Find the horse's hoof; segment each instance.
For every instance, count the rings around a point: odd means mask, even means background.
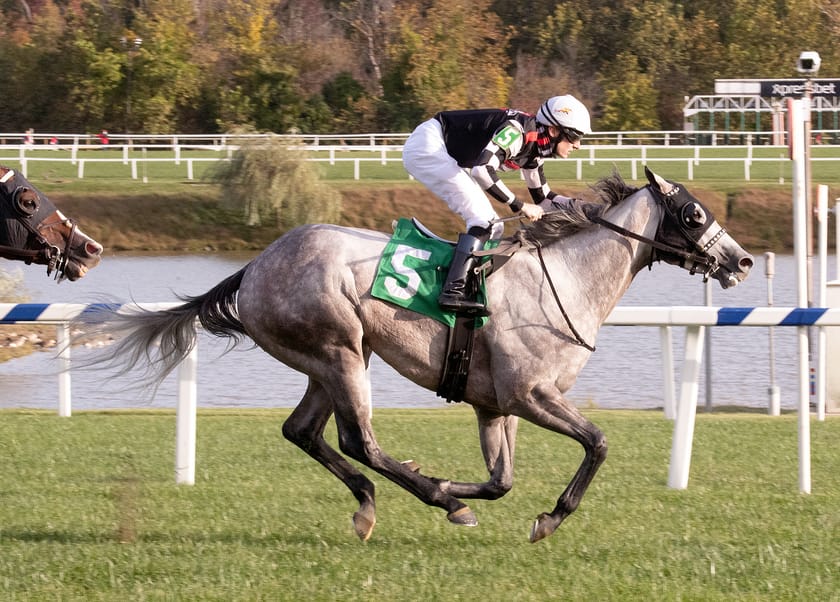
[[[371,509],[360,508],[353,516],[353,524],[355,532],[362,541],[365,542],[369,539],[371,535],[376,522],[374,511]]]
[[[447,518],[451,523],[467,526],[477,526],[478,522],[476,517],[472,511],[467,505],[461,508],[448,514]]]
[[[529,539],[531,543],[535,543],[549,536],[555,531],[557,526],[550,515],[543,513],[537,517],[532,526]]]

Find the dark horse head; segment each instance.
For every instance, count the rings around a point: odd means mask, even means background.
[[[14,170],[0,166],[0,257],[48,266],[47,275],[55,271],[58,281],[66,278],[72,281],[82,277],[100,262],[103,247],[78,229],[74,221],[66,217],[22,175]]]

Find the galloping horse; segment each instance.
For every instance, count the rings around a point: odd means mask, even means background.
[[[0,165],[0,257],[13,260],[18,260],[47,266],[47,276],[54,272],[59,281],[66,278],[72,281],[81,278],[99,263],[103,249],[101,245],[78,229],[74,221],[66,217],[20,173]]]
[[[477,330],[464,400],[475,408],[489,480],[483,483],[460,482],[423,475],[414,463],[400,463],[379,447],[371,425],[370,389],[365,370],[374,352],[406,378],[434,391],[440,377],[447,343],[446,325],[371,296],[377,265],[390,237],[378,232],[322,224],[299,227],[281,237],[241,270],[200,296],[184,298],[185,303],[168,310],[121,312],[112,306],[83,316],[80,326],[92,334],[105,331],[123,336],[98,361],[118,366],[125,372],[142,362],[161,380],[195,346],[197,318],[208,332],[238,341],[247,336],[273,357],[310,377],[305,395],[283,425],[283,434],[345,483],[361,505],[352,518],[357,535],[367,541],[375,524],[374,484],[323,438],[325,424],[335,414],[340,451],[397,483],[425,503],[442,508],[452,523],[475,526],[477,519],[462,498],[499,499],[512,488],[514,449],[519,417],[579,441],[586,456],[552,511],[538,515],[529,535],[532,543],[550,535],[577,506],[607,453],[606,437],[564,397],[589,357],[598,331],[639,270],[659,260],[704,273],[728,289],[747,276],[754,261],[683,186],[665,180],[646,169],[650,184],[642,189],[629,186],[616,173],[593,186],[601,202],[575,202],[502,240],[502,247],[522,247],[487,280],[488,305],[494,309],[488,323]]]

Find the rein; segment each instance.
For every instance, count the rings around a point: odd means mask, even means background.
[[[492,256],[501,258],[499,264],[490,268],[501,267],[514,253],[523,248],[532,247],[536,249],[542,271],[548,283],[555,301],[565,321],[575,338],[575,343],[591,352],[596,351],[595,347],[587,343],[575,328],[562,303],[542,254],[540,242],[532,241],[526,244],[521,240],[506,244],[501,244],[493,249],[481,251],[474,251],[473,255],[479,257]],[[522,219],[521,215],[504,218],[496,218],[493,222],[503,222]],[[548,214],[556,212],[545,212]]]
[[[23,260],[30,264],[34,260],[45,256],[46,249],[32,250],[25,250],[10,246],[0,245],[0,257],[12,260]]]
[[[725,232],[723,228],[703,247],[704,255],[685,250],[638,234],[598,216],[591,216],[590,221],[607,228],[624,237],[634,239],[649,245],[654,249],[683,258],[682,267],[691,262],[690,274],[696,274],[698,267],[703,268],[704,283],[711,274],[718,269],[717,259],[704,253],[716,243]],[[562,303],[542,254],[541,243],[532,243],[537,252],[542,271],[547,280],[556,303],[565,321],[575,338],[575,342],[589,351],[594,352],[596,348],[586,342],[573,325]],[[523,246],[521,242],[517,245],[511,245],[506,248],[498,248],[494,250],[474,252],[475,256],[494,255],[503,255],[507,258]],[[497,222],[510,221],[514,219],[521,219],[521,215],[507,218],[499,218],[492,221]],[[651,264],[655,259],[655,252],[651,259]]]
[[[683,258],[683,267],[687,261],[692,261],[692,267],[689,271],[692,276],[696,272],[698,267],[704,267],[703,274],[705,282],[710,274],[716,270],[717,266],[717,262],[715,258],[683,250],[673,246],[646,237],[633,232],[623,227],[608,221],[598,216],[593,216],[591,221],[607,228],[625,237],[632,238],[649,245],[661,251],[678,256]],[[708,249],[711,246],[726,232],[723,228],[714,239],[707,244],[704,250]]]
[[[542,254],[541,249],[542,244],[536,244],[535,246],[542,270],[546,277],[555,300],[568,326],[575,337],[577,343],[592,353],[597,349],[595,347],[585,342],[572,323],[562,304]]]

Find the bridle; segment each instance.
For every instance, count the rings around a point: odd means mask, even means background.
[[[55,278],[60,281],[64,279],[70,251],[77,228],[76,223],[72,220],[60,217],[56,211],[53,215],[57,217],[57,221],[49,222],[45,220],[40,224],[34,226],[22,217],[16,217],[17,221],[30,233],[31,237],[41,247],[36,249],[22,249],[6,245],[0,245],[0,257],[13,260],[22,260],[29,265],[33,262],[46,265],[48,277],[54,270],[56,273]],[[65,224],[70,225],[71,229],[70,233],[66,238],[64,249],[61,249],[47,240],[40,230],[49,230]]]
[[[12,260],[21,260],[28,264],[35,263],[47,265],[47,276],[51,275],[55,270],[55,277],[59,282],[65,278],[65,272],[69,258],[72,245],[77,229],[76,222],[63,216],[56,210],[46,216],[39,222],[33,225],[32,219],[40,210],[40,200],[34,201],[23,201],[21,195],[30,189],[19,185],[12,195],[11,203],[13,207],[13,218],[29,233],[28,246],[33,242],[37,244],[39,248],[19,248],[7,245],[0,245],[0,257]],[[70,226],[70,233],[66,236],[64,250],[51,243],[44,236],[44,231],[52,230],[61,226]]]
[[[675,208],[671,200],[681,192],[679,185],[675,185],[668,193],[663,193],[648,185],[654,196],[664,209],[657,231],[656,238],[652,239],[626,229],[599,216],[594,216],[590,218],[592,222],[603,226],[623,236],[634,239],[649,245],[654,249],[649,265],[664,259],[664,254],[680,258],[676,263],[693,275],[699,271],[702,273],[704,282],[720,269],[717,258],[709,254],[709,250],[726,234],[726,230],[722,227],[711,237],[701,245],[698,239],[697,233],[684,226],[685,220],[684,216],[677,215],[677,211],[684,211],[688,203],[683,204],[680,208]],[[664,219],[666,215],[670,217],[683,237],[695,245],[697,251],[689,251],[660,240]],[[663,256],[657,255],[658,250]]]

